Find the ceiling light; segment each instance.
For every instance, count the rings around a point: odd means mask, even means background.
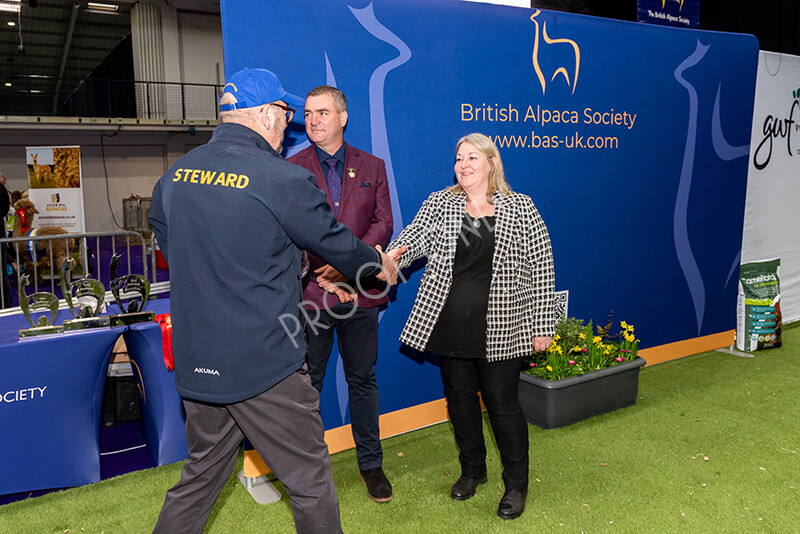
[[[7,87],[11,87],[12,85],[12,83],[10,82],[5,82],[5,86]]]
[[[7,25],[10,26],[14,26],[17,24],[13,21],[7,21]]]
[[[0,2],[0,11],[11,12],[16,13],[20,12],[20,0],[4,0]]]
[[[107,12],[118,12],[119,6],[115,4],[100,3],[94,2],[88,2],[86,7],[90,10],[93,10]]]

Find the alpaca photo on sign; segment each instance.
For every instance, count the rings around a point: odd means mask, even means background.
[[[56,186],[52,166],[52,149],[46,149],[50,151],[50,155],[43,152],[39,153],[31,153],[30,158],[31,162],[28,165],[29,182],[30,188],[38,189],[45,188],[52,188]]]

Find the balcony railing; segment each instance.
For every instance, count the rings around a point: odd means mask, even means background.
[[[29,75],[25,76],[6,76],[0,79],[0,115],[83,117],[110,117],[152,119],[213,120],[218,118],[217,101],[222,89],[220,85],[164,82],[148,82],[89,78],[81,79],[60,77]]]

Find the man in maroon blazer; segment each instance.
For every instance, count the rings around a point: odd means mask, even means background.
[[[361,478],[366,484],[369,498],[377,502],[386,502],[392,499],[392,487],[382,469],[382,452],[379,427],[379,403],[375,369],[378,351],[377,329],[379,308],[388,301],[385,284],[372,281],[360,282],[357,290],[344,290],[345,284],[357,288],[331,266],[309,254],[309,276],[304,279],[304,303],[310,318],[319,317],[306,325],[308,348],[307,359],[312,385],[321,391],[335,330],[348,386],[352,431],[355,442]],[[391,236],[393,225],[389,189],[383,160],[348,145],[342,139],[348,116],[345,96],[338,88],[322,86],[310,91],[305,102],[305,122],[307,137],[314,144],[288,159],[312,172],[320,189],[324,192],[337,220],[345,225],[360,239],[369,245],[385,247]]]

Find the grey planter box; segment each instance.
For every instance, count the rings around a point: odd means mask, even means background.
[[[643,358],[637,356],[634,360],[603,369],[559,380],[546,380],[524,373],[520,373],[519,397],[526,420],[530,423],[545,429],[563,427],[590,417],[632,405],[636,402],[638,391],[638,380],[640,368],[647,363]]]

